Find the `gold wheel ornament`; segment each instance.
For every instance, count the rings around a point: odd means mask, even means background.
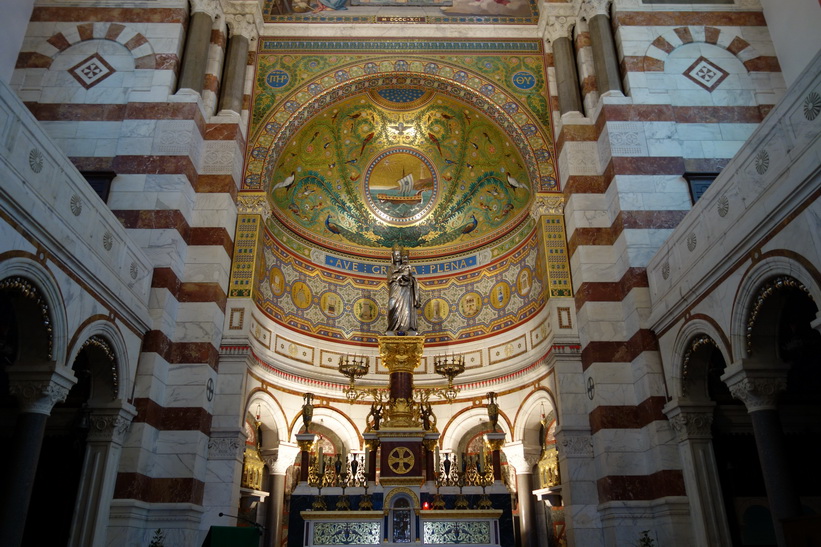
[[[413,467],[415,460],[413,453],[407,447],[401,446],[393,449],[388,456],[388,467],[394,472],[401,475],[409,472]]]

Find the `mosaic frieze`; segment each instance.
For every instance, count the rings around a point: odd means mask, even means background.
[[[254,296],[258,308],[275,321],[292,329],[328,339],[374,344],[387,327],[386,312],[388,293],[386,279],[388,263],[313,251],[311,258],[301,256],[282,246],[268,229],[262,236],[262,251],[259,257],[257,284]],[[530,223],[530,231],[519,238],[521,243],[507,253],[489,261],[487,251],[481,251],[476,255],[467,254],[434,261],[417,261],[411,256],[421,290],[420,330],[425,334],[427,343],[442,343],[479,337],[509,329],[536,314],[546,303],[546,285],[542,275],[543,249],[534,226]]]

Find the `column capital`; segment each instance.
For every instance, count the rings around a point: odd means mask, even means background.
[[[535,448],[526,447],[522,441],[507,443],[502,449],[509,463],[515,467],[517,475],[527,474],[528,475],[532,474],[532,469],[539,459],[539,450]]]
[[[78,382],[70,368],[50,364],[42,367],[17,365],[6,368],[9,379],[9,392],[16,397],[20,405],[20,412],[43,414],[48,416],[56,403],[65,401],[70,389]]]
[[[544,194],[538,194],[531,207],[530,214],[533,219],[538,221],[540,217],[546,215],[562,215],[564,210],[564,199],[562,195]]]
[[[259,34],[254,15],[249,13],[234,13],[230,14],[226,14],[226,22],[233,36],[242,36],[246,38],[250,41],[254,41],[258,38]]]
[[[269,468],[271,474],[278,475],[282,475],[286,474],[288,468],[295,463],[295,459],[300,454],[300,449],[298,445],[293,443],[281,442],[277,448],[263,450],[262,459]]]
[[[191,15],[198,13],[205,13],[210,16],[212,20],[216,19],[221,11],[217,0],[190,0],[190,11]]]
[[[87,440],[90,442],[112,442],[122,446],[125,434],[128,430],[133,419],[137,413],[135,408],[127,402],[121,402],[121,406],[109,408],[92,408],[89,417],[90,425]]]
[[[592,18],[598,15],[606,15],[609,19],[609,8],[612,0],[583,0],[580,9],[579,16],[588,22]]]
[[[787,388],[787,368],[763,367],[751,360],[745,359],[738,363],[728,366],[725,373],[721,379],[728,387],[733,397],[742,401],[746,406],[748,413],[764,410],[777,410],[777,400],[780,393]]]
[[[551,43],[560,38],[569,38],[572,42],[572,31],[577,21],[575,17],[567,16],[558,16],[551,18],[551,22],[547,25],[545,27],[544,37]]]
[[[681,403],[677,401],[673,401],[665,406],[663,411],[668,418],[672,427],[676,433],[677,437],[680,442],[688,440],[708,440],[712,438],[711,428],[713,420],[713,411],[716,403],[693,404]]]

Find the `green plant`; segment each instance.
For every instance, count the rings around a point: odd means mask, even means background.
[[[638,547],[655,547],[656,544],[654,539],[649,536],[649,530],[645,530],[641,532],[641,536],[639,540]]]
[[[154,533],[149,547],[164,547],[165,534],[161,529],[157,529]]]

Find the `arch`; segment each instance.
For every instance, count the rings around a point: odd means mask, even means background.
[[[475,406],[463,410],[455,414],[444,427],[440,437],[440,446],[443,448],[451,448],[456,449],[463,438],[480,423],[488,421],[487,410],[485,406]],[[500,408],[499,413],[500,419],[498,423],[499,428],[509,436],[511,431],[510,421],[504,412]]]
[[[666,356],[671,366],[671,375],[668,387],[672,398],[682,398],[695,395],[687,392],[687,383],[689,358],[698,345],[711,342],[717,350],[721,352],[726,363],[731,363],[731,348],[726,335],[718,324],[711,318],[706,315],[693,318],[684,324],[677,334],[674,342],[672,355]],[[662,354],[662,360],[664,360],[666,355]],[[705,336],[709,341],[703,340]]]
[[[744,65],[748,72],[759,70],[770,65],[768,58],[763,56],[745,40],[738,33],[734,28],[726,28],[722,29],[706,26],[687,26],[670,29],[662,33],[657,33],[655,38],[645,50],[643,68],[645,72],[663,71],[666,59],[672,51],[683,45],[694,43],[702,43],[716,46],[729,52],[733,55]]]
[[[547,403],[546,414],[548,416],[551,410],[556,413],[556,422],[560,423],[558,410],[558,406],[555,402],[555,398],[550,390],[546,388],[539,388],[526,396],[522,401],[516,415],[513,431],[513,440],[520,440],[525,442],[525,435],[528,430],[533,430],[534,416],[541,414],[541,403]],[[539,423],[539,418],[534,422]]]
[[[34,52],[23,52],[19,55],[24,62],[17,68],[50,68],[57,55],[74,45],[91,40],[106,40],[116,42],[129,50],[134,58],[135,69],[162,69],[167,67],[160,66],[160,62],[151,45],[149,40],[142,34],[133,30],[130,26],[117,23],[99,22],[95,23],[83,23],[64,28],[39,44]]]
[[[104,353],[111,352],[112,366],[109,379],[113,392],[111,400],[119,398],[124,399],[123,394],[131,394],[132,371],[136,369],[136,360],[139,356],[134,356],[133,367],[124,338],[118,327],[104,316],[99,316],[98,320],[93,318],[77,331],[73,337],[68,352],[68,364],[72,365],[82,350],[90,346],[96,347]],[[93,398],[99,400],[97,394],[93,394]],[[101,393],[100,397],[107,395]]]
[[[769,254],[753,264],[745,274],[738,286],[731,315],[730,334],[733,360],[727,363],[738,361],[749,356],[747,340],[747,332],[748,322],[754,310],[760,289],[769,280],[782,275],[793,279],[807,290],[809,296],[817,305],[821,300],[821,288],[815,276],[801,263],[789,257]]]
[[[312,423],[320,424],[336,433],[347,450],[356,450],[362,448],[363,439],[357,427],[351,418],[345,414],[329,406],[323,406],[316,404],[314,408]],[[296,421],[301,419],[301,412],[295,416],[291,429],[291,437],[290,441],[296,443],[296,433],[298,433],[300,428],[296,426]]]
[[[43,301],[44,309],[41,305],[41,312],[47,313],[47,317],[50,323],[50,338],[49,358],[60,366],[64,366],[67,361],[68,325],[67,313],[62,295],[57,282],[49,270],[35,260],[24,257],[14,257],[0,261],[0,282],[17,277],[27,280],[38,290]]]
[[[258,172],[251,172],[252,164],[247,165],[243,180],[243,190],[264,190],[263,181],[272,174],[280,153],[290,139],[307,119],[335,103],[378,86],[391,84],[421,86],[450,96],[483,112],[507,134],[525,162],[534,192],[546,192],[559,191],[558,180],[553,166],[552,139],[542,126],[542,122],[532,118],[528,108],[517,98],[492,81],[463,67],[444,63],[439,58],[435,64],[420,56],[410,55],[404,58],[390,57],[374,58],[322,73],[303,83],[282,100],[260,123],[260,129],[249,141],[257,159]],[[260,144],[260,141],[270,142],[270,146]],[[455,74],[465,74],[457,79]]]
[[[244,416],[251,414],[256,415],[257,405],[259,405],[260,415],[259,421],[262,422],[262,426],[275,434],[274,440],[268,435],[263,435],[263,439],[265,444],[264,448],[276,448],[269,441],[276,440],[276,444],[288,438],[288,422],[280,406],[269,391],[262,389],[256,389],[250,393],[247,399]]]

